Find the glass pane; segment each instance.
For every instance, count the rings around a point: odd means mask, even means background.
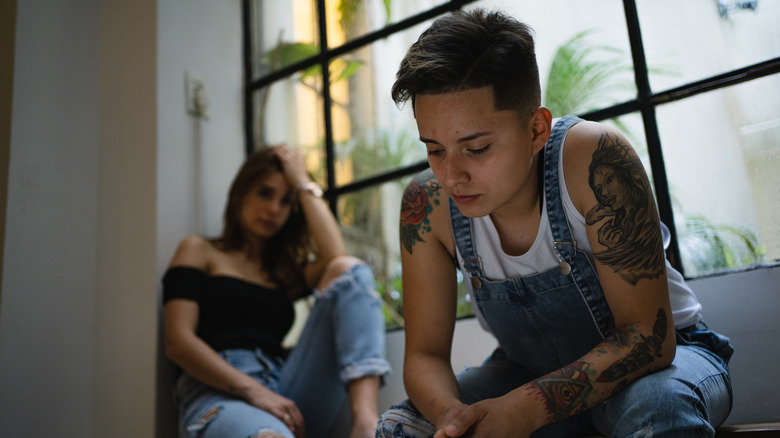
[[[335,47],[359,37],[378,30],[447,2],[446,0],[326,0],[327,9],[328,47]]]
[[[650,181],[652,188],[653,184],[653,178],[650,161],[644,129],[643,119],[639,112],[630,113],[614,118],[601,121],[601,123],[611,126],[621,132],[627,139],[636,152],[643,164],[646,173]]]
[[[254,38],[254,52],[253,78],[257,78],[272,71],[318,54],[320,50],[319,45],[316,6],[315,0],[254,0],[252,4],[251,18],[253,25],[252,34]]]
[[[336,181],[339,186],[373,175],[427,160],[424,145],[419,141],[415,122],[409,104],[399,109],[390,98],[390,90],[395,78],[395,74],[406,49],[419,34],[420,30],[415,28],[376,42],[334,60],[331,64],[331,87],[333,132],[336,149]]]
[[[338,202],[338,214],[349,253],[364,260],[372,267],[375,277],[377,290],[383,299],[385,320],[387,329],[403,327],[402,290],[399,233],[399,213],[403,191],[412,177],[408,177],[341,196]],[[459,277],[457,317],[472,316],[473,311],[459,272]]]
[[[542,104],[550,109],[556,118],[569,114],[579,114],[631,100],[636,96],[630,48],[626,28],[624,11],[621,0],[556,0],[554,10],[561,12],[551,13],[551,2],[533,2],[522,0],[482,0],[466,8],[481,7],[488,10],[500,9],[532,27],[535,31],[536,49],[542,87]]]
[[[658,92],[742,67],[777,57],[780,52],[780,1],[739,0],[637,0],[637,5],[646,57],[650,70],[651,89]]]
[[[405,187],[405,181],[395,181],[338,197],[338,214],[347,246],[348,253],[362,259],[372,266],[378,290],[385,304],[385,318],[387,329],[403,326],[401,283],[401,269],[399,248],[398,219],[402,194]]]
[[[291,77],[274,83],[270,86],[256,91],[254,95],[255,115],[255,144],[257,148],[267,145],[289,144],[301,150],[306,156],[307,168],[315,180],[323,187],[327,187],[327,174],[324,147],[324,132],[322,110],[323,106],[321,94],[317,91],[321,88],[322,79],[319,75],[312,77],[297,74]]]
[[[780,259],[780,113],[780,74],[704,94],[658,107],[657,113],[666,168],[671,192],[683,266],[687,277],[691,277],[753,265]]]

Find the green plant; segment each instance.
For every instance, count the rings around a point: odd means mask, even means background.
[[[743,227],[721,224],[716,224],[701,215],[684,216],[683,221],[684,226],[678,229],[678,235],[683,266],[687,277],[695,277],[721,271],[758,264],[763,261],[764,250],[755,234]]]
[[[279,41],[275,47],[263,54],[260,58],[260,63],[268,71],[273,71],[285,66],[291,65],[316,56],[320,53],[320,48],[312,43],[296,42],[283,42],[280,35]],[[329,65],[329,73],[331,83],[347,80],[355,74],[364,63],[360,60],[347,57],[343,57],[332,60]],[[322,84],[320,79],[322,70],[320,63],[298,71],[292,78],[302,85],[314,91],[318,96],[322,96]],[[268,97],[268,89],[260,90],[260,101],[258,105],[258,120],[263,121],[265,117]],[[346,104],[333,100],[333,104],[345,108]],[[261,132],[260,138],[264,138]]]
[[[556,118],[569,114],[581,114],[614,101],[616,94],[635,91],[635,87],[630,75],[632,68],[621,50],[608,46],[588,44],[587,37],[595,31],[591,29],[578,33],[557,48],[549,72],[544,97],[544,104]]]
[[[385,238],[388,234],[384,227],[384,222],[378,219],[379,215],[398,215],[398,209],[388,211],[379,188],[355,192],[342,198],[341,209],[345,235],[354,246],[349,250],[354,254],[372,263],[377,284],[377,289],[385,304],[384,311],[387,328],[403,327],[402,292],[400,272],[394,262],[385,260],[390,253],[388,245],[397,246],[397,242],[387,242]],[[345,166],[351,166],[353,175],[359,178],[390,169],[395,169],[424,160],[425,153],[419,141],[408,132],[401,130],[380,129],[366,132],[336,145],[336,158]],[[398,180],[396,186],[399,194],[405,185],[404,181]]]
[[[363,3],[363,0],[341,0],[337,8],[340,15],[340,20],[339,22],[342,28],[349,32],[353,27],[358,15],[359,6]],[[389,23],[391,15],[391,8],[392,0],[383,0],[383,3],[386,15],[386,24]]]
[[[612,47],[588,44],[587,38],[594,30],[586,30],[575,35],[556,50],[550,69],[545,92],[545,104],[556,117],[571,114],[582,114],[595,108],[613,103],[618,94],[633,91],[634,85],[630,78],[631,67],[622,51]],[[683,215],[678,230],[680,251],[686,276],[692,277],[709,274],[714,272],[757,264],[763,260],[763,251],[756,236],[745,228],[729,225],[713,223],[701,215]],[[647,154],[645,148],[617,117],[611,121],[628,136],[641,155]],[[677,75],[677,70],[668,66],[650,68],[651,72],[658,74]],[[678,201],[675,210],[682,211]]]

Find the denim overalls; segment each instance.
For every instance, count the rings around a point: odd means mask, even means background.
[[[554,268],[538,274],[501,280],[486,279],[480,256],[476,254],[470,221],[450,201],[450,213],[456,244],[473,289],[474,302],[500,346],[481,366],[468,369],[457,376],[462,401],[468,405],[487,398],[499,397],[531,380],[567,365],[581,357],[614,331],[614,320],[593,266],[585,253],[577,250],[562,202],[558,158],[566,131],[582,119],[568,115],[557,122],[543,151],[544,192],[555,251],[567,269]],[[710,423],[720,424],[729,413],[731,402],[731,387],[725,362],[707,349],[689,345],[678,333],[677,354],[672,367],[640,379],[615,396],[589,410],[539,429],[532,437],[559,437],[602,433],[610,436],[637,437],[686,430],[679,436],[707,436],[715,431]],[[380,421],[378,437],[429,437],[436,431],[408,400],[386,411]],[[700,428],[701,435],[687,433]],[[700,402],[693,406],[692,399]]]
[[[557,267],[535,275],[489,281],[483,272],[481,261],[474,248],[470,221],[460,213],[454,203],[450,201],[450,212],[455,240],[466,270],[470,273],[474,301],[507,357],[514,362],[521,363],[534,375],[542,375],[568,364],[586,353],[614,330],[614,321],[594,269],[585,253],[577,249],[567,220],[560,193],[558,157],[563,138],[570,127],[581,119],[570,117],[561,120],[555,127],[544,149],[544,188],[550,226],[556,251],[572,271],[566,276]]]

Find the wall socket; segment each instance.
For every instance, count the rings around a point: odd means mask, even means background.
[[[185,71],[186,103],[186,109],[189,114],[204,120],[208,118],[208,96],[205,82],[198,74],[191,71]]]

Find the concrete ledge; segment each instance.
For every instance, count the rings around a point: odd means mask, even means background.
[[[764,422],[762,423],[736,424],[720,426],[716,432],[716,438],[726,438],[730,437],[747,438],[761,438],[780,437],[780,422]]]

